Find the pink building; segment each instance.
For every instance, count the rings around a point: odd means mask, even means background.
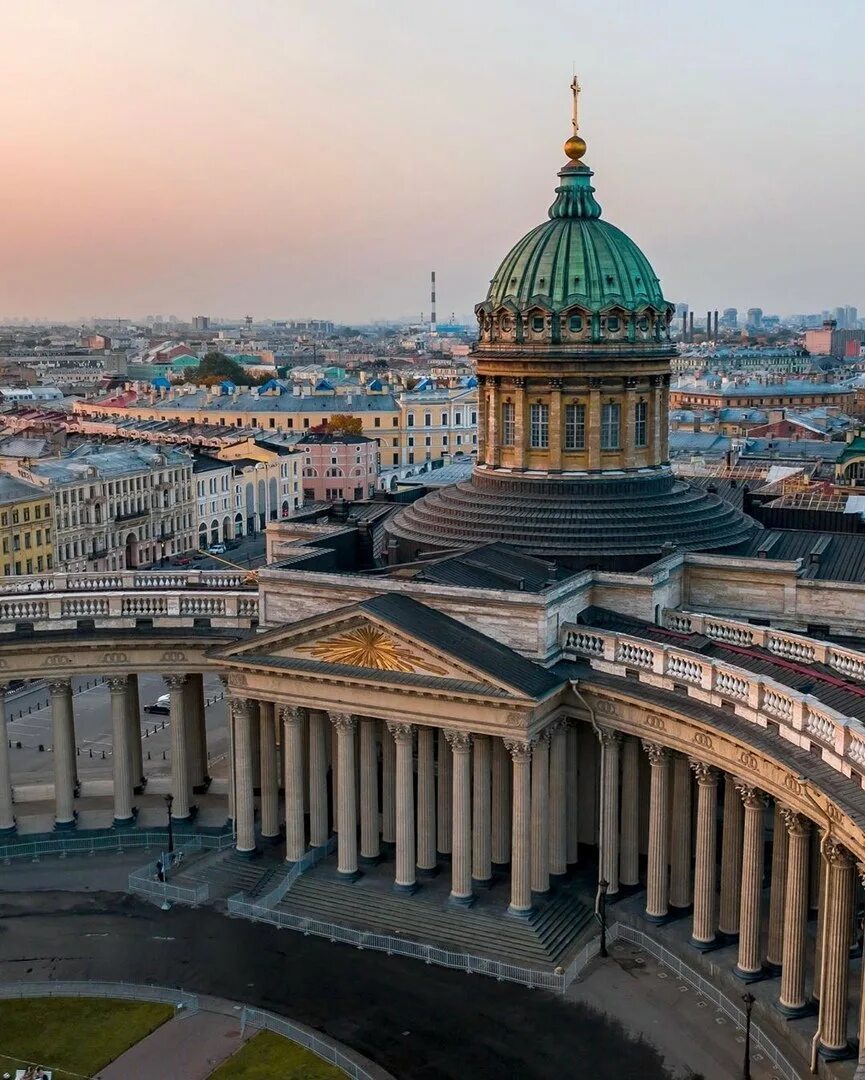
[[[304,454],[302,487],[305,502],[316,501],[357,500],[369,497],[375,487],[378,471],[377,442],[362,435],[311,432],[294,446]]]

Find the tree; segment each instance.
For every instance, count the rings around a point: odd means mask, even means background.
[[[333,414],[326,426],[327,430],[337,433],[356,435],[361,435],[363,432],[362,422],[360,418],[349,414]]]
[[[260,376],[248,373],[240,363],[220,351],[211,351],[206,354],[199,364],[196,374],[197,380],[204,385],[212,385],[226,379],[238,385],[257,385],[264,381]]]

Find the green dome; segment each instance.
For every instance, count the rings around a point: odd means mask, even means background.
[[[549,210],[550,220],[536,227],[518,242],[504,259],[491,282],[485,307],[494,309],[509,302],[522,311],[535,302],[557,312],[576,304],[594,314],[616,306],[632,311],[649,307],[661,312],[670,306],[663,296],[660,283],[649,262],[633,241],[616,227],[600,220],[601,208],[595,199],[590,181],[592,173],[585,165],[568,164],[558,174],[561,179],[556,200]]]

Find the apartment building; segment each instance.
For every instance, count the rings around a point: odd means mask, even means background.
[[[0,474],[0,569],[3,577],[39,573],[53,569],[52,502],[50,494],[41,487],[7,474]]]

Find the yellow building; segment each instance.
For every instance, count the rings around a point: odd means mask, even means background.
[[[0,569],[3,577],[44,572],[53,569],[53,552],[51,496],[47,490],[6,474],[0,474]]]

